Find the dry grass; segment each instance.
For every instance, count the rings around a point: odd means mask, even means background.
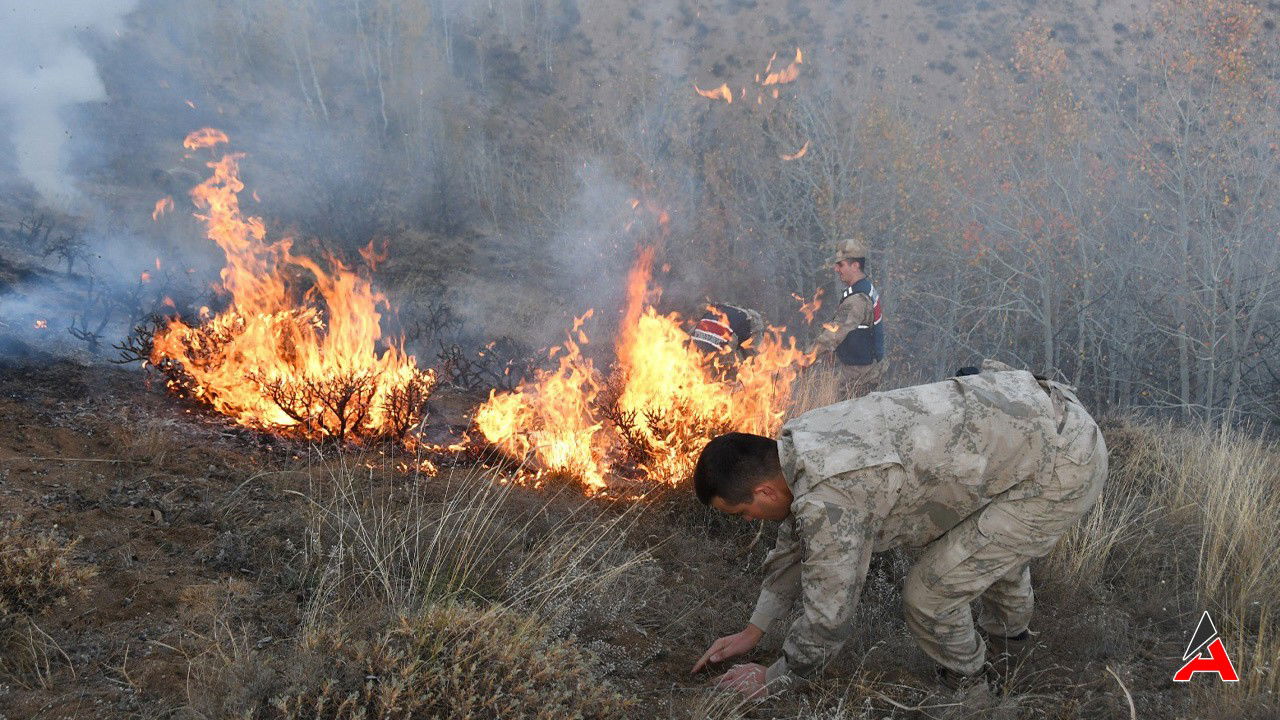
[[[340,458],[325,469],[323,479],[312,476],[305,557],[314,579],[313,610],[333,608],[343,612],[354,604],[377,602],[399,611],[420,607],[424,603],[458,599],[500,602],[530,610],[542,610],[554,599],[600,592],[648,560],[644,553],[628,553],[624,547],[628,528],[643,507],[636,505],[615,513],[582,498],[571,491],[547,494],[532,503],[490,470],[473,470],[440,478],[418,478],[397,487],[378,488],[371,471],[358,461]]]
[[[413,617],[401,617],[372,639],[347,638],[329,629],[312,631],[302,639],[302,648],[292,659],[287,688],[267,704],[245,713],[244,718],[321,719],[466,717],[471,718],[630,718],[636,704],[598,677],[593,656],[570,642],[553,640],[533,617],[494,609],[483,611],[463,606],[443,604],[429,606]]]
[[[1200,608],[1210,610],[1242,677],[1236,695],[1258,696],[1280,692],[1280,676],[1275,665],[1280,655],[1280,634],[1275,626],[1280,614],[1280,555],[1275,552],[1275,538],[1280,537],[1280,494],[1275,467],[1280,467],[1280,448],[1239,429],[1179,428],[1169,424],[1123,425],[1108,433],[1114,462],[1108,484],[1098,505],[1059,545],[1048,561],[1060,584],[1090,587],[1103,580],[1123,583],[1133,566],[1162,567],[1163,580],[1193,592]],[[1210,705],[1222,700],[1216,694],[1206,700]],[[1134,588],[1139,592],[1151,592],[1154,588]]]
[[[198,687],[190,707],[198,716],[271,718],[444,717],[627,717],[631,701],[606,682],[595,653],[574,643],[566,617],[616,593],[613,588],[650,561],[646,553],[627,550],[628,529],[639,514],[639,505],[618,510],[582,499],[572,488],[538,498],[496,481],[494,474],[483,470],[389,484],[362,460],[341,457],[314,473],[309,491],[303,494],[307,524],[300,560],[304,601],[296,638],[267,653],[256,653],[229,617],[214,618],[219,633],[195,667]]]
[[[77,541],[61,541],[53,532],[28,532],[15,523],[0,526],[0,629],[10,626],[19,619],[42,615],[84,592],[84,584],[95,574],[92,568],[76,564],[72,559]]]
[[[841,392],[841,378],[839,369],[830,363],[820,362],[806,368],[800,375],[793,386],[791,400],[786,417],[793,418],[810,410],[829,405],[848,399]]]
[[[0,527],[0,674],[24,687],[35,685],[47,689],[52,687],[55,665],[64,661],[71,664],[65,653],[55,640],[37,624],[35,619],[85,594],[85,585],[95,574],[94,568],[76,563],[73,559],[77,541],[62,541],[52,532],[30,532],[13,522]]]

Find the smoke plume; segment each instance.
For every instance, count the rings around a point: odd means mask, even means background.
[[[108,36],[120,30],[122,18],[135,7],[136,0],[63,0],[55,3],[17,2],[0,9],[0,107],[7,116],[16,168],[49,203],[62,204],[76,201],[78,194],[64,173],[63,146],[72,133],[62,113],[74,104],[106,100],[105,89],[94,62],[83,46],[84,35],[92,33]]]

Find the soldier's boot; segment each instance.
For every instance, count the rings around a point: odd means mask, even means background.
[[[1024,630],[1020,633],[1010,637],[992,633],[986,633],[987,644],[989,657],[995,657],[1006,656],[1012,659],[1019,659],[1026,655],[1029,650],[1033,645],[1032,635],[1029,630]]]
[[[985,663],[982,669],[973,674],[964,674],[940,665],[936,666],[936,674],[938,682],[945,688],[955,693],[967,696],[977,694],[989,693],[994,695],[1000,692],[1002,683],[998,673],[990,663]]]

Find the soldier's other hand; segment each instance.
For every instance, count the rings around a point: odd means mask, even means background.
[[[711,663],[720,662],[747,652],[756,647],[764,631],[749,623],[742,631],[717,639],[693,666],[692,673],[696,673]]]
[[[763,665],[751,663],[733,666],[729,671],[713,680],[716,689],[730,689],[738,692],[748,699],[757,699],[764,698],[767,694],[765,684],[768,670]]]

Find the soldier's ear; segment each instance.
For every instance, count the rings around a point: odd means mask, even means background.
[[[753,498],[762,497],[767,500],[771,501],[775,501],[779,499],[780,493],[777,487],[772,483],[766,480],[757,484],[753,490]]]

